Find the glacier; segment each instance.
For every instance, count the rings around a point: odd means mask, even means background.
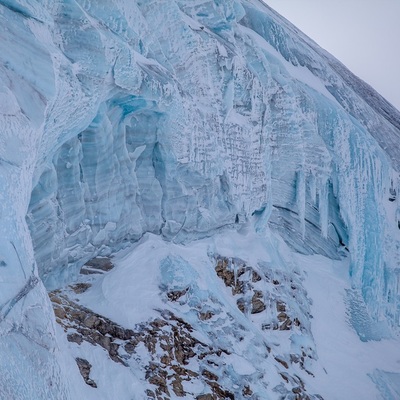
[[[239,313],[226,313],[218,326],[196,325],[194,315],[185,308],[198,309],[207,298],[216,298],[209,308],[229,309],[231,303],[218,295],[221,288],[213,281],[201,288],[208,266],[218,256],[241,259],[260,274],[283,274],[285,280],[297,275],[296,260],[305,257],[324,257],[348,273],[350,285],[343,291],[350,323],[362,342],[389,340],[398,335],[400,322],[399,255],[400,234],[399,173],[400,113],[340,63],[273,10],[257,0],[160,0],[156,1],[92,0],[1,0],[0,5],[0,181],[2,186],[0,208],[0,353],[0,393],[2,398],[72,399],[65,341],[56,321],[48,293],[77,281],[82,266],[94,257],[106,257],[155,242],[155,248],[168,249],[153,270],[164,292],[191,290],[180,313],[207,338],[215,328],[228,335],[242,335],[240,325],[254,333],[255,344],[245,342],[238,362],[231,347],[231,365],[219,379],[229,388],[242,381],[239,375],[253,375],[253,398],[292,398],[278,382],[275,391],[258,387],[255,366],[264,362],[254,349],[269,338],[254,332],[263,329],[256,319],[249,325]],[[310,342],[310,358],[319,369],[309,315],[309,304],[305,292],[295,302],[286,291],[283,296],[305,326],[301,333],[285,339],[296,349]],[[113,290],[129,293],[130,304],[138,302],[129,283],[150,262],[150,256],[141,263],[132,261],[131,273],[110,272],[101,283],[93,284],[91,307],[96,308],[96,284],[106,293]],[[384,365],[370,375],[385,397],[396,399],[396,371],[385,371]],[[110,296],[107,305],[97,311],[131,328],[142,320],[113,314],[124,300]],[[143,305],[143,319],[165,306],[161,298],[154,305],[150,299],[160,295],[155,287]],[[127,398],[145,398],[138,378],[138,385]],[[221,235],[233,240],[230,246],[214,244]],[[263,374],[277,375],[268,360]],[[203,260],[187,256],[185,248]],[[241,251],[240,239],[250,248]],[[261,291],[270,291],[267,280]],[[212,346],[223,346],[216,338]]]

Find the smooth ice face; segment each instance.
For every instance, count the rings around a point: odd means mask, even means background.
[[[88,1],[36,2],[22,1],[2,1],[0,41],[0,181],[1,253],[0,268],[2,281],[0,332],[5,338],[22,329],[31,340],[40,320],[53,320],[45,306],[35,318],[18,319],[32,310],[21,299],[29,293],[37,307],[46,302],[38,274],[49,289],[70,281],[84,262],[97,254],[108,255],[151,231],[179,244],[212,234],[225,227],[239,228],[253,215],[257,231],[275,230],[294,250],[306,254],[318,253],[335,259],[349,253],[354,294],[350,297],[362,300],[373,323],[388,321],[393,327],[399,324],[398,251],[399,242],[398,179],[398,147],[400,116],[386,101],[273,11],[254,0],[230,1]],[[50,327],[42,329],[50,334],[47,350],[55,348]]]

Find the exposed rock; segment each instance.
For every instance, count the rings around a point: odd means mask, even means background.
[[[167,293],[168,299],[171,301],[177,301],[178,299],[186,294],[188,290],[188,288],[187,288],[183,290],[179,290],[171,291]]]
[[[199,315],[199,319],[202,321],[208,320],[212,318],[214,315],[214,313],[210,311],[206,311],[208,312],[201,312],[197,315]]]
[[[82,336],[76,333],[72,333],[67,335],[67,339],[69,342],[73,342],[78,344],[80,345],[83,341],[83,340]]]
[[[228,399],[234,400],[235,398],[234,394],[228,390],[224,390],[217,382],[211,381],[206,381],[208,380],[204,381],[212,388],[213,393],[216,397],[215,398],[219,400],[223,400]]]
[[[292,392],[296,394],[300,394],[302,391],[302,389],[300,387],[296,387],[292,389]]]
[[[196,400],[216,400],[216,397],[214,395],[210,394],[203,394],[198,396],[197,395]]]
[[[130,342],[130,343],[125,344],[124,349],[125,349],[127,353],[131,354],[135,351],[136,345],[137,344],[134,344]]]
[[[267,307],[264,300],[264,293],[260,290],[256,289],[254,286],[263,281],[266,286],[274,273],[265,273],[263,277],[251,267],[246,265],[244,261],[239,259],[232,259],[217,256],[216,259],[216,265],[215,269],[218,276],[224,281],[225,285],[232,288],[232,295],[235,296],[240,294],[244,295],[236,300],[237,307],[242,313],[258,314],[266,311]],[[286,330],[291,330],[293,326],[300,327],[301,323],[297,316],[289,316],[285,302],[276,298],[267,293],[271,302],[275,302],[277,313],[276,317],[279,322],[279,324],[272,320],[268,323],[262,325],[263,330],[269,329],[285,331]],[[285,285],[289,287],[293,290],[298,288],[294,284],[292,278],[281,276],[283,280],[272,279],[272,284],[284,290]],[[251,300],[248,298],[251,294]]]
[[[251,301],[252,305],[251,313],[254,314],[260,313],[266,309],[264,302],[260,299],[264,297],[263,296],[261,291],[256,290],[255,292],[254,290],[254,294]]]
[[[75,358],[76,362],[78,366],[80,372],[86,384],[94,388],[97,388],[97,384],[91,379],[90,378],[90,372],[92,365],[85,359],[79,358]]]
[[[78,284],[70,285],[70,287],[76,294],[80,294],[85,292],[87,289],[91,287],[91,284],[87,283],[76,283]]]
[[[111,258],[103,257],[97,257],[92,259],[85,263],[85,265],[102,271],[107,272],[114,268],[114,266],[110,259]]]
[[[90,260],[83,266],[82,267],[80,271],[80,274],[84,275],[101,274],[108,272],[112,269],[114,268],[114,266],[110,259],[106,257],[102,258],[103,257],[97,257]]]
[[[244,397],[248,397],[252,395],[253,393],[253,392],[250,387],[251,386],[245,386],[242,392],[242,393]]]
[[[215,381],[218,381],[218,376],[207,370],[204,370],[202,373],[202,375],[208,379]]]
[[[158,318],[138,325],[133,329],[127,329],[70,299],[68,295],[79,295],[89,288],[90,284],[79,283],[70,286],[64,291],[57,290],[49,294],[57,317],[57,321],[66,331],[68,341],[78,346],[84,341],[103,348],[113,362],[117,362],[125,366],[131,366],[131,358],[137,364],[151,387],[146,393],[148,399],[167,399],[172,396],[179,397],[187,396],[202,400],[221,400],[254,397],[249,378],[243,377],[233,392],[231,387],[224,387],[227,381],[211,371],[224,371],[224,364],[218,360],[231,353],[219,345],[214,347],[201,342],[196,336],[193,326],[171,311],[160,310]],[[286,290],[291,290],[292,281],[281,272],[268,271],[262,274],[238,259],[218,258],[215,270],[217,274],[231,290],[232,296],[238,307],[249,318],[258,313],[257,322],[264,317],[266,322],[258,322],[261,329],[287,330],[300,326],[300,321],[287,306],[282,294]],[[281,373],[283,392],[292,399],[306,399],[306,391],[302,389],[300,393],[294,392],[293,388],[303,388],[300,380],[287,373]],[[192,315],[197,315],[198,322],[210,327],[213,322],[218,323],[219,318],[212,319],[216,312],[212,311],[217,303],[212,300],[210,304],[202,304],[192,308]],[[305,363],[310,354],[303,351],[304,355],[290,354],[270,357],[278,364],[289,370],[288,360],[307,372]],[[164,297],[173,302],[168,305],[178,310],[183,304],[178,300],[186,295],[185,308],[190,304],[192,293],[187,289],[168,291]],[[198,395],[185,392],[186,382],[201,381],[208,390]],[[90,378],[90,364],[80,362],[86,384],[97,385]],[[235,325],[235,337],[240,341],[245,339],[245,328],[240,325]],[[278,276],[280,284],[272,286]],[[273,354],[273,350],[265,343],[269,353]],[[300,284],[295,292],[301,294]],[[234,319],[229,315],[229,321]]]
[[[227,287],[231,287],[234,286],[235,276],[234,277],[234,272],[228,269],[229,262],[228,259],[224,258],[222,259],[218,259],[216,268],[215,269],[217,274],[224,282]]]
[[[180,397],[184,397],[185,396],[185,392],[183,389],[182,382],[181,378],[177,375],[174,375],[175,379],[172,382],[172,389],[176,395],[176,396]]]
[[[55,307],[54,310],[55,316],[60,319],[62,319],[66,318],[66,314],[65,310],[61,307]]]
[[[118,349],[119,345],[113,341],[118,340],[129,340],[133,335],[133,331],[124,329],[117,324],[106,318],[74,302],[64,295],[53,292],[49,295],[54,306],[54,312],[57,317],[56,321],[63,326],[65,330],[72,330],[67,336],[68,341],[80,344],[84,340],[92,344],[97,344],[104,348],[109,354],[110,358],[114,361],[125,364],[123,360],[118,354]]]
[[[252,273],[252,282],[254,283],[260,281],[261,281],[262,278],[261,277],[257,272],[253,270]]]
[[[288,317],[288,315],[284,312],[280,312],[277,317],[280,322],[281,322],[285,321]]]
[[[97,316],[93,314],[91,314],[83,321],[84,325],[89,328],[93,328],[97,325],[99,325],[99,320]]]
[[[101,274],[102,272],[100,270],[88,268],[85,266],[83,266],[80,271],[80,274],[84,275],[88,275]]]
[[[283,380],[287,383],[289,383],[289,375],[286,373],[281,373],[283,372],[279,373]]]
[[[245,307],[246,303],[244,298],[241,298],[237,300],[237,306],[239,310],[243,313],[245,313]]]
[[[285,312],[286,310],[286,304],[281,301],[277,301],[276,306],[277,313],[278,312]]]
[[[146,395],[151,399],[155,399],[156,397],[155,393],[152,391],[148,389],[147,391],[146,389]]]
[[[289,366],[287,362],[282,359],[278,357],[275,357],[275,360],[285,367],[287,370],[289,367]]]
[[[217,383],[218,376],[204,368],[202,375],[186,367],[191,360],[195,360],[194,364],[202,363],[211,364],[211,359],[229,353],[222,349],[213,349],[192,336],[193,327],[189,324],[169,311],[161,311],[161,317],[147,323],[138,325],[136,330],[125,329],[112,321],[92,311],[69,299],[66,294],[57,291],[50,294],[56,312],[62,317],[57,320],[67,332],[67,338],[70,342],[79,345],[84,341],[100,346],[107,351],[110,359],[123,365],[127,366],[127,357],[135,356],[137,348],[140,342],[145,346],[151,360],[148,364],[143,366],[145,371],[145,377],[154,389],[147,392],[148,398],[159,399],[169,398],[172,391],[178,398],[189,394],[184,391],[183,381],[190,381],[194,379],[200,379],[210,387],[212,399],[218,399],[232,398],[230,391]],[[96,387],[96,383],[89,378],[91,365],[86,360],[80,359],[78,365],[87,384]],[[211,312],[205,316],[211,316]]]
[[[290,330],[292,325],[292,321],[289,319],[291,318],[287,318],[284,322],[279,328],[279,330]]]

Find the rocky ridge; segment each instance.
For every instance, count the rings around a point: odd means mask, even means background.
[[[83,342],[102,348],[110,362],[118,363],[127,368],[134,366],[141,369],[142,379],[147,382],[147,388],[142,398],[164,400],[180,397],[200,400],[239,399],[263,399],[262,394],[253,388],[255,380],[263,380],[264,373],[251,366],[251,372],[241,376],[237,373],[235,383],[231,382],[228,372],[232,375],[229,359],[237,356],[231,352],[229,335],[236,336],[238,343],[253,339],[249,331],[229,313],[225,316],[230,323],[221,324],[221,310],[211,311],[206,305],[201,309],[196,309],[197,320],[195,324],[189,316],[185,321],[185,305],[193,293],[191,287],[164,292],[165,309],[158,311],[158,318],[146,321],[132,328],[126,328],[80,304],[80,296],[92,287],[92,282],[111,270],[113,266],[109,259],[101,261],[97,258],[82,268],[81,281],[71,285],[64,289],[49,292],[57,322],[63,329],[68,340],[78,352]],[[307,334],[307,327],[301,323],[301,316],[288,307],[285,296],[301,297],[305,295],[300,283],[277,271],[266,271],[246,265],[245,261],[219,256],[214,257],[215,273],[231,292],[232,302],[247,318],[258,317],[252,323],[265,333],[261,341],[264,348],[264,356],[272,362],[281,382],[273,388],[265,386],[265,393],[270,390],[280,393],[282,399],[322,399],[317,395],[310,395],[300,374],[294,374],[291,365],[296,365],[298,370],[313,375],[308,369],[316,356],[311,349],[302,349],[301,353],[281,353],[275,344],[268,342],[267,331],[281,332],[302,331]],[[91,376],[91,360],[83,357],[74,358],[84,381],[95,390],[100,382]],[[98,268],[99,265],[108,265],[108,269]],[[89,268],[93,271],[88,276],[85,271]],[[213,341],[213,334],[220,339]],[[205,327],[201,333],[198,326]]]

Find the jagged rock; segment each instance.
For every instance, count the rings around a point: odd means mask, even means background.
[[[85,263],[85,266],[88,266],[102,271],[107,272],[114,268],[114,264],[111,262],[110,258],[104,257],[105,258],[99,257],[97,257],[92,259]]]
[[[261,276],[255,271],[253,269],[252,274],[252,281],[253,283],[258,282],[262,280]]]
[[[216,397],[216,399],[229,399],[234,400],[235,398],[233,393],[227,390],[224,390],[217,382],[211,381],[207,381],[206,379],[206,383],[212,388],[213,393]]]
[[[172,382],[172,388],[174,392],[178,397],[182,397],[185,396],[185,391],[183,390],[182,381],[178,375],[175,375],[174,378],[175,378]]]
[[[168,299],[171,301],[177,301],[178,299],[186,294],[188,290],[188,288],[187,288],[183,290],[177,290],[168,292],[167,295]]]
[[[67,318],[66,317],[66,313],[64,309],[60,307],[55,307],[54,310],[55,316],[61,319]]]
[[[290,354],[290,362],[293,363],[299,363],[300,361],[300,356],[296,354]]]
[[[287,383],[289,383],[289,375],[287,373],[281,372],[279,373],[283,380]]]
[[[90,378],[90,372],[92,365],[85,359],[80,358],[76,358],[75,360],[78,366],[80,372],[86,384],[94,388],[97,388],[97,384],[91,379]]]
[[[87,283],[76,283],[78,284],[70,285],[70,287],[76,294],[80,294],[85,292],[87,289],[91,287],[91,284]]]
[[[72,329],[76,329],[79,333],[73,332],[67,335],[68,340],[79,344],[84,340],[92,344],[97,344],[104,348],[109,354],[110,358],[114,361],[124,364],[126,364],[118,354],[118,350],[119,345],[113,342],[116,340],[129,340],[133,335],[133,331],[124,329],[110,320],[97,314],[90,310],[72,301],[65,296],[58,293],[52,292],[50,298],[54,306],[55,315],[58,317],[57,322],[63,326],[65,330]]]
[[[80,345],[83,341],[83,340],[82,336],[76,333],[72,333],[74,334],[69,334],[67,335],[67,339],[69,342],[73,342],[78,344]]]
[[[276,306],[277,311],[280,312],[285,312],[286,310],[286,304],[281,301],[277,301]]]
[[[254,314],[260,313],[261,312],[265,310],[266,308],[265,304],[259,299],[253,299],[252,302],[252,309],[251,313]]]
[[[143,351],[147,352],[145,357],[149,360],[143,366],[143,374],[152,387],[146,397],[150,399],[167,399],[172,395],[178,397],[189,396],[185,391],[185,381],[199,380],[209,387],[210,392],[195,397],[201,399],[213,399],[217,400],[234,399],[236,395],[221,383],[219,377],[207,368],[211,366],[219,370],[221,366],[217,360],[224,354],[231,354],[227,350],[220,348],[213,348],[201,342],[192,335],[194,329],[188,322],[167,310],[160,311],[160,317],[137,326],[133,329],[127,329],[71,300],[67,293],[78,294],[84,287],[77,284],[69,287],[67,291],[55,291],[50,294],[55,311],[59,316],[56,321],[65,329],[69,341],[78,345],[84,341],[100,346],[105,350],[112,361],[128,366],[130,358],[143,357]],[[276,308],[278,315],[271,314],[272,322],[262,323],[262,329],[274,329],[289,330],[299,319],[292,319],[284,301],[278,298],[280,292],[290,287],[285,276],[277,274],[282,284],[277,288],[272,287],[265,276],[260,274],[240,260],[234,260],[235,270],[233,272],[232,259],[220,258],[217,263],[216,272],[220,277],[232,290],[232,295],[241,311],[246,313],[256,314],[264,312],[267,307],[264,298],[269,301],[269,310]],[[176,301],[186,294],[190,300],[191,292],[187,289],[167,292],[167,296],[172,301]],[[207,308],[202,312],[201,308],[195,309],[199,322],[210,320],[215,314]],[[253,392],[244,380],[238,393],[245,398],[253,396]],[[290,393],[292,387],[302,386],[288,373],[286,393]],[[273,357],[276,362],[288,369],[288,364],[282,357]],[[298,362],[300,368],[304,369],[304,356]],[[201,374],[189,368],[197,364]],[[262,291],[265,286],[275,292]],[[180,307],[182,303],[178,301],[172,307]],[[245,331],[237,337],[244,336]],[[267,350],[271,354],[271,347]]]
[[[241,298],[237,300],[237,306],[241,312],[245,313],[245,303],[246,305],[245,299]]]
[[[212,318],[214,315],[214,313],[210,311],[206,311],[208,312],[201,312],[197,315],[199,315],[199,319],[202,321],[208,320]]]
[[[245,386],[242,391],[242,393],[244,397],[248,397],[252,395],[253,393],[253,392],[250,387],[251,386]]]
[[[96,316],[92,314],[93,315],[89,315],[83,322],[86,327],[90,328],[94,328],[96,325],[97,324],[98,326],[98,318]]]
[[[285,321],[288,317],[288,315],[284,312],[280,312],[277,317],[280,322],[281,322]]]
[[[204,370],[202,373],[202,375],[208,379],[215,381],[218,381],[219,377],[211,372],[207,370]]]
[[[279,327],[279,330],[290,330],[292,325],[292,321],[289,319],[291,318],[287,318],[283,324]]]
[[[148,389],[146,390],[146,394],[149,398],[154,399],[156,398],[156,396],[154,392]]]
[[[260,300],[263,296],[261,291],[256,290],[253,295],[251,303],[252,303],[252,308],[251,313],[254,314],[260,313],[266,309],[266,307],[263,301]]]
[[[87,268],[84,266],[83,266],[80,271],[80,274],[85,275],[91,275],[103,273],[99,270],[95,269]]]
[[[285,367],[287,370],[289,367],[289,366],[287,362],[282,359],[278,357],[275,357],[275,360]]]
[[[217,273],[218,277],[220,277],[224,282],[227,287],[232,287],[234,284],[235,279],[234,272],[229,270],[228,267],[229,263],[227,259],[223,258],[225,259],[220,259],[217,261],[217,265],[215,269]]]
[[[203,394],[198,396],[197,395],[196,400],[216,400],[216,397],[214,395],[210,394]]]
[[[218,277],[222,279],[227,287],[232,287],[232,295],[243,294],[245,291],[245,283],[242,279],[238,279],[247,271],[250,271],[250,268],[246,267],[244,261],[239,259],[231,260],[230,259],[217,257],[217,264],[215,268]]]
[[[302,391],[303,390],[299,387],[294,387],[296,388],[292,388],[292,392],[296,394],[300,394]]]
[[[50,299],[54,305],[58,304],[62,304],[62,303],[61,299],[57,296],[57,291],[56,291],[49,293],[49,295]]]

